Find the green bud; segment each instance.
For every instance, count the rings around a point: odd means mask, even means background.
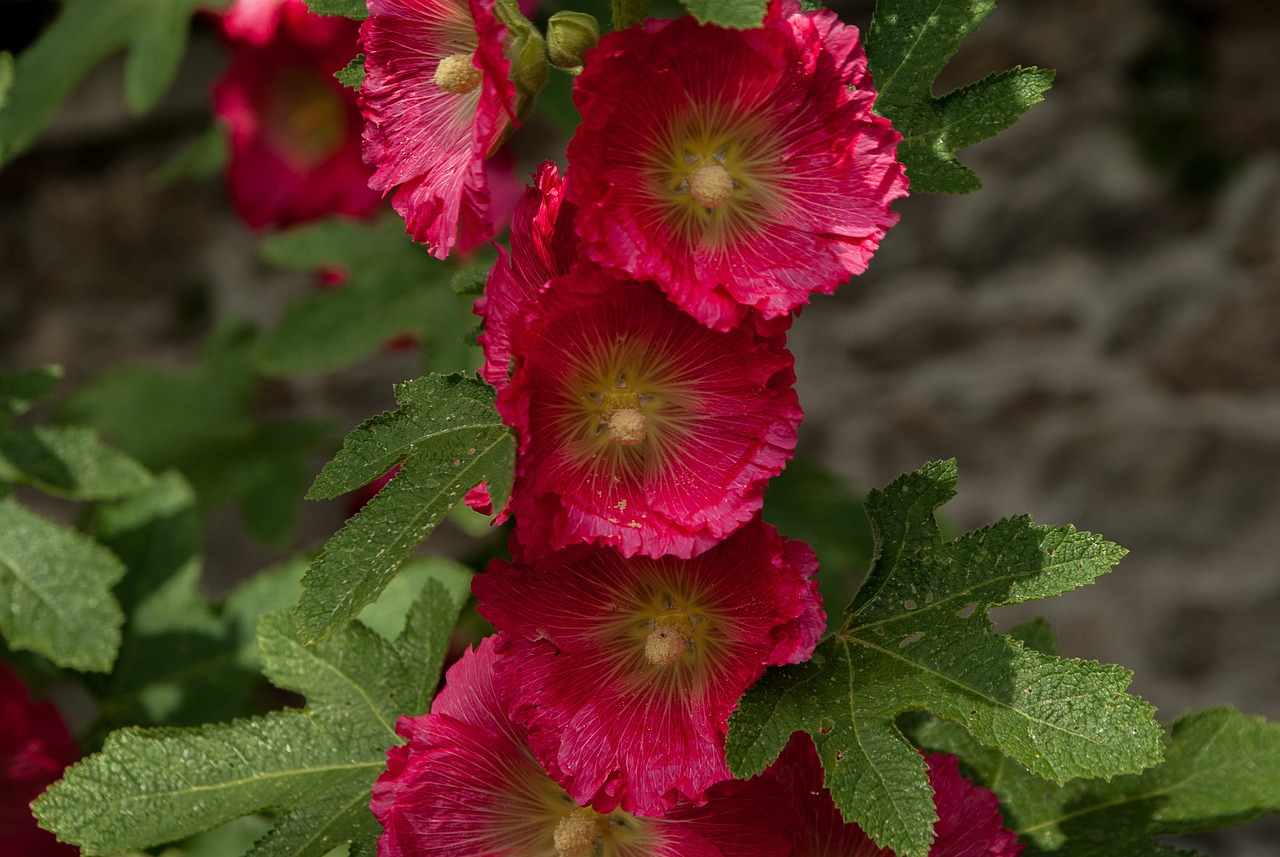
[[[535,27],[521,15],[514,0],[500,0],[495,5],[495,12],[508,31],[505,53],[511,64],[510,77],[516,88],[517,101],[516,108],[517,119],[523,120],[531,110],[535,97],[546,85],[549,75],[546,45],[541,35]]]
[[[599,25],[594,16],[586,13],[571,11],[562,11],[552,15],[548,21],[547,30],[548,53],[551,64],[558,68],[575,74],[581,71],[586,51],[595,46],[599,39]]]

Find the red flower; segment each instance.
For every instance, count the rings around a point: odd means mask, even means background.
[[[510,690],[513,717],[528,727],[534,752],[574,800],[606,812],[618,807],[643,815],[660,815],[682,800],[700,802],[710,787],[731,777],[723,752],[728,717],[743,692],[762,675],[767,665],[799,662],[809,658],[826,622],[816,585],[817,558],[805,544],[787,540],[758,518],[694,560],[625,558],[609,548],[574,548],[531,563],[495,561],[472,582],[481,614],[503,633],[497,671]]]
[[[796,0],[773,0],[761,29],[739,30],[699,24],[693,19],[656,20],[605,36],[589,55],[573,92],[583,120],[569,146],[568,199],[579,207],[578,232],[591,259],[640,279],[656,280],[677,304],[708,326],[723,330],[741,321],[753,307],[766,319],[782,316],[807,302],[812,292],[830,293],[851,275],[863,271],[887,229],[898,220],[888,204],[906,193],[907,181],[894,153],[900,137],[887,121],[870,113],[875,94],[855,27],[843,25],[831,11],[801,12]]]
[[[528,306],[551,279],[568,273],[578,258],[577,240],[573,232],[573,206],[563,203],[562,184],[555,165],[547,161],[533,175],[534,183],[515,206],[511,219],[510,235],[511,253],[499,246],[497,261],[490,273],[483,296],[476,301],[474,311],[486,321],[477,341],[484,348],[485,362],[479,374],[496,389],[506,385],[510,369],[511,357],[508,333],[512,326],[519,323]]]
[[[894,857],[894,851],[877,846],[858,825],[845,822],[823,782],[823,769],[811,738],[806,732],[795,734],[776,762],[765,774],[781,783],[789,795],[799,823],[791,829],[792,857],[826,857],[835,853],[845,857]],[[955,756],[934,754],[926,757],[938,820],[934,826],[935,837],[929,852],[930,857],[1017,857],[1023,849],[1015,834],[1003,828],[997,797],[989,790],[975,785],[960,775]]]
[[[591,266],[581,266],[549,283],[536,301],[523,304],[521,312],[504,311],[513,321],[507,334],[515,367],[508,385],[499,390],[496,407],[519,437],[516,478],[510,508],[519,524],[517,535],[526,550],[557,549],[586,541],[614,547],[627,556],[672,554],[687,558],[709,548],[745,522],[761,507],[764,487],[793,454],[801,412],[794,388],[793,360],[780,335],[766,336],[747,326],[720,333],[706,329],[665,299],[653,284],[621,280]],[[498,293],[490,293],[489,319],[496,318]]]
[[[237,212],[250,227],[287,226],[331,213],[363,216],[376,208],[380,196],[367,186],[372,171],[361,161],[360,136],[362,121],[353,92],[332,77],[355,56],[358,24],[345,18],[313,15],[301,0],[240,0],[223,18],[223,32],[232,54],[231,65],[213,90],[213,110],[228,130],[231,148],[227,174],[229,193]]]
[[[73,857],[80,852],[76,847],[58,842],[53,834],[38,827],[28,805],[60,777],[64,768],[78,759],[79,754],[57,709],[48,702],[33,703],[25,686],[8,666],[0,663],[0,854],[27,857]]]
[[[681,806],[662,819],[642,819],[620,810],[604,813],[577,806],[543,771],[529,749],[524,731],[506,717],[507,703],[494,680],[494,640],[489,637],[448,671],[447,681],[427,716],[399,719],[396,731],[409,742],[388,751],[388,767],[373,787],[371,809],[385,829],[378,843],[378,857],[567,857],[627,857],[641,853],[647,857],[782,857],[788,852],[776,807],[781,796],[776,785],[761,779],[748,783],[728,782],[714,792],[704,807]]]
[[[484,161],[516,122],[516,88],[509,78],[510,64],[503,50],[508,28],[494,15],[494,0],[368,0],[370,15],[361,28],[361,41],[366,54],[366,77],[360,91],[360,104],[365,116],[365,160],[376,169],[370,185],[384,193],[398,187],[391,202],[416,240],[428,244],[436,256],[443,259],[454,247],[466,251],[493,237],[495,230],[489,211],[490,199]]]

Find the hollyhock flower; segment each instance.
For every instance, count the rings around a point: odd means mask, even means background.
[[[887,121],[870,113],[875,93],[856,28],[842,24],[831,11],[801,12],[797,0],[773,0],[760,29],[740,30],[698,24],[692,17],[652,21],[604,36],[575,83],[574,98],[583,119],[567,151],[570,167],[566,196],[580,208],[577,230],[591,259],[661,285],[677,304],[708,326],[724,330],[743,319],[751,307],[767,318],[779,317],[808,302],[811,292],[830,293],[851,275],[863,271],[887,229],[898,220],[888,204],[906,193],[907,180],[894,154],[900,137]]]
[[[359,98],[365,117],[365,160],[376,169],[370,184],[384,194],[396,188],[391,204],[404,218],[414,239],[427,245],[442,259],[454,248],[466,251],[493,237],[495,231],[484,161],[516,124],[520,109],[517,101],[528,96],[512,79],[525,81],[530,74],[514,64],[505,52],[509,47],[523,63],[526,56],[495,12],[495,0],[368,0],[370,15],[361,28],[361,42],[366,54],[366,75]]]
[[[485,362],[479,374],[495,388],[505,387],[510,370],[511,356],[508,333],[513,324],[518,324],[526,309],[551,279],[568,273],[578,258],[578,245],[573,229],[573,206],[564,204],[561,181],[556,165],[547,161],[534,172],[532,186],[528,188],[512,212],[510,231],[511,253],[498,246],[498,257],[485,286],[485,294],[475,302],[474,312],[485,321],[477,342],[484,348]]]
[[[604,813],[578,806],[546,775],[529,749],[524,731],[506,717],[507,703],[494,679],[494,639],[489,637],[452,667],[429,715],[400,718],[396,731],[409,742],[388,751],[388,766],[373,787],[371,810],[384,828],[376,853],[381,857],[637,857],[784,857],[788,847],[780,830],[786,815],[776,812],[782,794],[776,785],[761,778],[749,783],[730,782],[715,790],[701,809],[684,804],[661,819],[639,818],[620,810]]]
[[[581,266],[549,283],[536,301],[525,305],[506,334],[516,363],[509,383],[498,391],[497,408],[519,437],[516,477],[510,508],[520,526],[516,531],[525,550],[556,549],[585,541],[614,546],[625,555],[689,557],[712,546],[750,518],[761,506],[766,480],[780,472],[794,450],[801,412],[794,389],[793,361],[781,334],[767,337],[748,325],[720,333],[703,327],[664,298],[654,284],[619,279],[591,266]],[[490,294],[490,321],[495,317],[497,294]]]
[[[226,75],[214,86],[213,111],[229,132],[230,153],[226,179],[235,210],[251,228],[291,225],[331,213],[364,216],[378,205],[379,195],[367,186],[372,171],[362,162],[360,144],[362,121],[353,92],[332,77],[355,55],[358,24],[346,18],[313,15],[302,0],[240,0],[223,18],[223,34],[233,57]]]
[[[0,663],[0,854],[28,857],[72,857],[80,853],[78,848],[58,842],[53,834],[40,828],[28,805],[61,776],[63,769],[78,759],[79,754],[57,709],[49,702],[33,702],[23,683],[8,666]]]
[[[800,732],[794,734],[779,758],[764,775],[784,785],[799,823],[790,829],[793,857],[826,857],[835,853],[845,857],[895,857],[889,848],[881,848],[856,824],[845,822],[823,782],[823,767],[808,733]],[[934,826],[935,837],[929,852],[930,857],[1017,857],[1023,849],[1015,834],[1004,828],[996,795],[960,776],[957,757],[933,753],[926,758],[938,818]]]
[[[606,813],[616,807],[643,815],[660,815],[681,800],[701,801],[710,787],[731,777],[723,752],[728,717],[743,692],[761,676],[768,665],[800,662],[809,658],[826,622],[816,584],[817,559],[804,543],[786,540],[758,517],[723,542],[692,560],[625,558],[607,548],[575,548],[528,563],[496,560],[472,583],[481,614],[503,633],[497,669],[512,698],[512,717],[528,727],[533,748],[549,772],[576,801]]]

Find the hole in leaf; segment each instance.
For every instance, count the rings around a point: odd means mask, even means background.
[[[924,633],[919,631],[913,633],[902,639],[903,640],[899,643],[900,648],[904,648],[913,643],[918,641],[923,638]]]
[[[908,599],[904,601],[904,608],[910,611],[917,609],[918,605],[914,599]]]
[[[835,725],[834,720],[828,717],[823,717],[819,723],[819,732],[824,735],[828,734],[833,730]]]
[[[976,602],[970,602],[954,614],[959,618],[966,619],[973,614],[977,606]]]

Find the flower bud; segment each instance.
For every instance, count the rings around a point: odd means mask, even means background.
[[[599,24],[591,14],[572,11],[562,11],[550,16],[547,26],[547,40],[550,63],[558,68],[575,74],[582,69],[585,52],[595,46],[599,39]]]
[[[516,3],[511,0],[501,0],[495,4],[494,12],[508,30],[504,51],[511,64],[510,77],[516,88],[516,118],[522,121],[532,109],[533,101],[547,82],[549,75],[546,46],[541,34],[518,10]]]

